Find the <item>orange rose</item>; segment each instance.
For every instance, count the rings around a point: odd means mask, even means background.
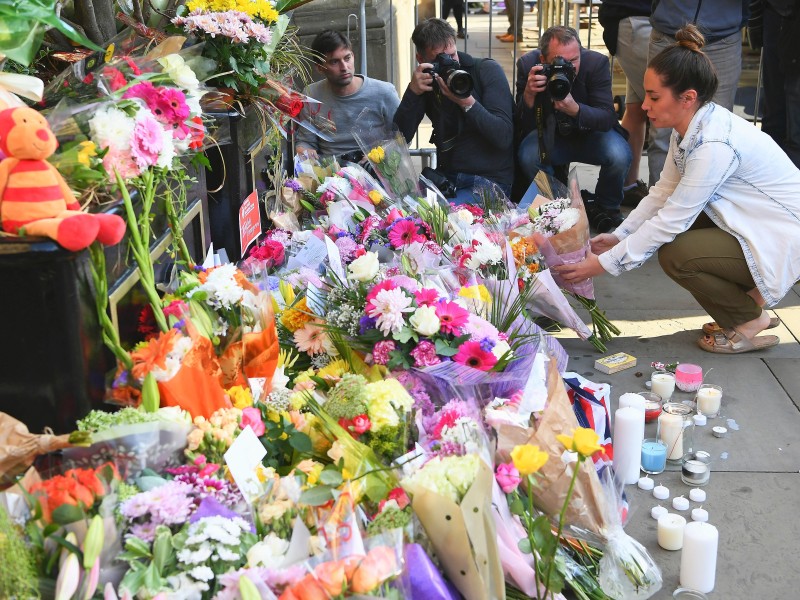
[[[93,493],[95,497],[101,497],[105,495],[105,489],[102,482],[94,470],[80,469],[73,469],[66,471],[65,475],[74,479],[78,482],[78,484],[88,489]]]
[[[334,597],[339,596],[345,591],[347,582],[345,575],[345,568],[343,562],[338,560],[319,564],[313,571],[319,583],[327,593]]]
[[[341,561],[343,563],[345,571],[345,575],[348,581],[352,580],[354,574],[358,568],[361,562],[365,557],[361,555],[353,555],[347,557]]]
[[[397,563],[394,550],[388,547],[381,546],[372,549],[360,564],[353,576],[351,583],[351,590],[355,593],[369,593],[378,587],[386,580],[397,572]]]
[[[312,575],[308,574],[291,588],[291,592],[296,600],[329,600],[329,596],[322,587]],[[285,599],[282,594],[281,598]]]

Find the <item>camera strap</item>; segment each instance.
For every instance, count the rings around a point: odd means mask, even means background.
[[[538,148],[540,164],[551,164],[551,151],[552,147],[555,142],[555,116],[550,102],[542,99],[541,95],[537,95],[535,102],[534,109],[538,142]],[[552,108],[545,115],[545,105]]]

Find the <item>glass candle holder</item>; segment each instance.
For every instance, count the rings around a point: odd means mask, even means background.
[[[662,398],[653,392],[639,392],[639,395],[645,399],[645,422],[648,423],[655,421],[661,413],[662,409]]]
[[[651,378],[651,391],[661,397],[664,402],[669,402],[673,394],[675,387],[675,377],[672,373],[664,371],[657,371],[652,373]]]
[[[658,438],[667,446],[667,460],[674,464],[680,463],[686,453],[691,452],[692,448],[694,425],[691,408],[681,403],[665,403],[662,408],[662,412],[658,419]]]
[[[698,414],[702,414],[708,418],[713,418],[719,416],[721,408],[723,392],[721,386],[712,384],[702,384],[697,391],[695,400]]]
[[[675,375],[675,383],[679,390],[686,392],[695,392],[699,389],[703,382],[703,373],[702,368],[698,365],[686,363],[682,363],[676,366]]]
[[[643,439],[641,455],[641,470],[649,474],[653,475],[662,473],[666,468],[667,447],[665,443],[656,437]]]
[[[707,452],[699,450],[685,454],[682,460],[681,477],[682,481],[687,485],[694,486],[703,486],[709,482],[711,470],[711,455]]]

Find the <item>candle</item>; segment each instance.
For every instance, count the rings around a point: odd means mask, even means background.
[[[651,376],[651,391],[661,397],[664,402],[669,401],[674,391],[675,385],[675,378],[672,373],[664,372],[654,372]]]
[[[664,507],[659,505],[652,508],[651,511],[651,517],[656,520],[663,516],[668,514],[668,510]]]
[[[639,476],[640,457],[644,432],[644,412],[631,407],[619,408],[615,413],[613,441],[614,455],[613,464],[618,480],[625,484],[637,483]]]
[[[662,409],[662,402],[659,396],[651,392],[645,392],[639,395],[645,398],[645,422],[649,423],[656,420],[661,413]]]
[[[646,476],[639,478],[637,485],[640,489],[648,491],[654,489],[654,484],[653,480]]]
[[[682,481],[688,485],[698,486],[706,484],[709,480],[710,476],[710,471],[711,457],[709,453],[704,451],[691,452],[685,456],[682,464],[681,475]]]
[[[707,496],[706,492],[699,488],[690,489],[689,496],[692,501],[699,502],[703,502],[706,500]]]
[[[703,379],[702,368],[697,365],[686,363],[681,363],[676,367],[675,374],[675,378],[676,386],[681,390],[685,392],[693,392],[699,389]]]
[[[683,511],[688,509],[690,505],[689,504],[689,500],[682,496],[680,496],[673,499],[672,504],[675,510]]]
[[[691,517],[693,521],[702,522],[707,522],[709,517],[708,512],[701,507],[700,508],[696,508],[691,511]]]
[[[666,463],[667,451],[667,446],[661,441],[657,439],[647,439],[642,443],[641,456],[641,469],[645,472],[651,474],[658,474],[664,471]]]
[[[635,393],[625,393],[620,396],[619,401],[619,408],[631,407],[644,412],[646,402],[644,397]]]
[[[678,550],[682,548],[684,540],[684,530],[687,524],[685,518],[679,515],[671,514],[666,514],[658,519],[657,539],[659,546],[666,550]]]
[[[669,489],[663,485],[659,485],[654,488],[653,492],[653,496],[657,499],[661,500],[665,500],[669,498]]]
[[[720,411],[722,396],[722,390],[720,386],[705,384],[698,389],[696,399],[698,413],[712,418],[717,416]]]
[[[705,426],[707,423],[707,419],[705,415],[699,414],[695,414],[693,417],[694,422],[695,426]]]
[[[714,589],[717,552],[719,535],[715,526],[703,522],[693,522],[686,525],[683,531],[683,542],[684,546],[680,564],[680,582],[682,586],[705,593],[709,593]],[[660,519],[659,521],[659,534],[660,532]]]
[[[715,437],[719,438],[723,438],[727,436],[727,428],[726,428],[722,426],[716,426],[712,428],[712,433]]]
[[[659,437],[661,441],[665,443],[668,451],[667,458],[670,460],[678,460],[683,456],[684,450],[683,439],[684,419],[683,415],[664,412],[659,416]]]

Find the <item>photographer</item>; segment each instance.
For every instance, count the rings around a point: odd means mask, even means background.
[[[317,62],[316,70],[326,78],[308,85],[303,92],[307,96],[320,101],[321,105],[307,103],[300,115],[309,119],[314,112],[321,110],[326,118],[335,124],[332,142],[326,141],[305,128],[299,128],[296,137],[296,153],[311,156],[334,156],[354,162],[361,160],[363,155],[352,133],[356,120],[364,108],[370,108],[374,114],[381,115],[382,121],[375,123],[375,127],[384,127],[391,129],[392,118],[399,103],[397,92],[391,84],[355,74],[354,59],[351,41],[339,32],[325,30],[316,36],[311,46]]]
[[[577,32],[570,27],[554,26],[545,31],[540,40],[540,49],[527,53],[519,59],[517,67],[516,102],[517,129],[522,139],[518,152],[519,166],[530,181],[540,169],[552,175],[554,166],[577,162],[599,165],[600,171],[595,192],[584,199],[590,224],[597,232],[607,232],[623,222],[619,207],[623,198],[623,185],[632,159],[626,132],[619,124],[613,106],[610,71],[607,58],[601,54],[581,47]],[[534,198],[527,193],[522,204],[527,204]]]
[[[456,203],[472,202],[472,190],[475,178],[479,176],[496,183],[508,196],[513,179],[513,161],[512,150],[513,128],[512,119],[513,103],[507,80],[501,66],[491,59],[476,59],[467,54],[456,51],[456,33],[448,23],[440,19],[428,19],[416,27],[412,35],[418,63],[393,119],[408,142],[412,140],[425,114],[430,118],[433,128],[432,142],[437,147],[439,172],[457,187]]]

